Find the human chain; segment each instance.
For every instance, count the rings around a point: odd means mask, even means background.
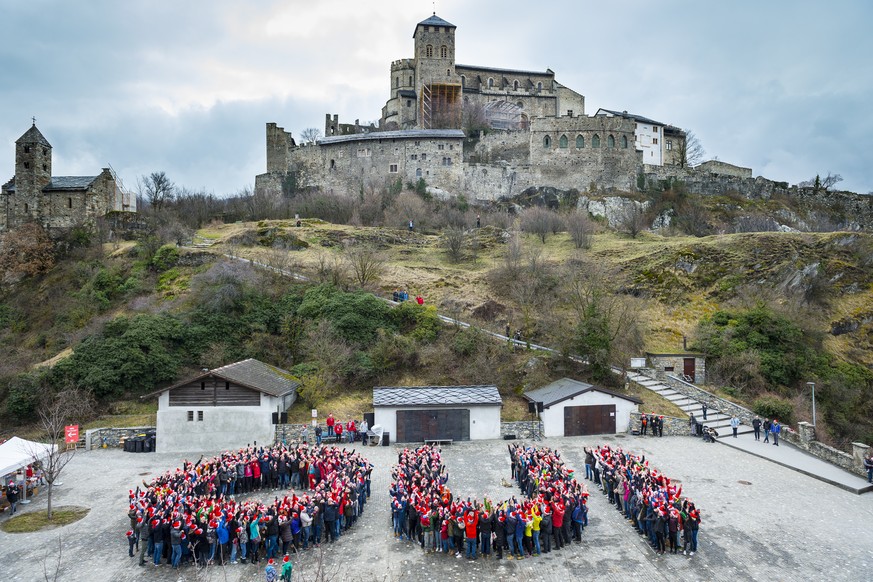
[[[699,527],[701,522],[700,512],[689,498],[682,498],[682,488],[666,476],[650,466],[645,457],[632,454],[621,449],[605,445],[598,448],[586,448],[586,477],[598,484],[599,488],[642,536],[646,536],[652,547],[660,554],[664,554],[669,546],[670,553],[677,554],[679,550],[679,535],[681,532],[683,554],[692,556],[697,552]]]
[[[587,490],[584,484],[576,481],[572,471],[566,468],[557,451],[509,446],[513,477],[527,497],[519,501],[515,496],[496,503],[487,496],[481,501],[455,499],[447,485],[448,473],[441,460],[440,451],[432,445],[412,450],[406,448],[399,454],[398,463],[392,470],[392,482],[389,489],[395,537],[401,540],[417,541],[426,552],[440,552],[460,558],[464,547],[466,559],[475,560],[480,550],[483,559],[493,555],[502,560],[505,549],[509,551],[507,559],[522,559],[551,551],[553,536],[555,550],[569,543],[571,534],[578,541],[587,522]]]
[[[129,514],[131,527],[127,534],[130,556],[134,557],[134,547],[139,551],[139,565],[144,566],[148,555],[155,566],[166,563],[175,568],[187,563],[198,565],[257,562],[263,557],[272,562],[277,556],[308,549],[312,545],[318,547],[322,540],[333,542],[352,526],[363,511],[370,492],[372,466],[359,452],[336,447],[310,447],[305,444],[244,448],[192,463],[184,460],[182,467],[168,471],[129,493]],[[272,492],[275,500],[266,503],[253,499],[237,502],[236,494]]]

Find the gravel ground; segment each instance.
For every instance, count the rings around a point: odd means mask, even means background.
[[[699,553],[693,557],[678,555],[657,556],[594,487],[590,502],[590,524],[583,542],[545,556],[521,561],[478,560],[474,562],[421,552],[418,546],[392,538],[387,498],[391,464],[396,461],[397,446],[368,448],[367,455],[375,465],[372,496],[361,521],[335,544],[327,546],[323,556],[327,580],[552,580],[564,582],[581,577],[603,580],[814,580],[869,580],[873,565],[873,495],[858,496],[732,448],[713,446],[692,438],[582,437],[546,440],[541,444],[559,449],[568,464],[584,476],[583,447],[606,442],[646,455],[651,464],[683,484],[683,493],[693,498],[702,511]],[[92,508],[86,519],[59,529],[30,534],[0,534],[0,581],[9,582],[44,580],[43,565],[53,574],[61,545],[59,579],[72,582],[209,580],[234,581],[263,580],[263,570],[251,565],[230,565],[197,572],[191,567],[175,572],[167,566],[140,568],[127,555],[127,491],[143,479],[181,463],[179,454],[130,454],[112,449],[79,453],[69,465],[55,494],[55,505],[80,505]],[[509,480],[509,460],[503,440],[456,444],[442,449],[450,475],[449,485],[457,497],[489,495],[499,500],[518,491],[500,486],[502,478]],[[312,579],[319,558],[313,550],[295,558],[295,580]],[[44,510],[45,496],[40,495],[24,511]]]

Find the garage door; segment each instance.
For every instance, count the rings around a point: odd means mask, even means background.
[[[570,406],[564,408],[564,436],[577,436],[601,434],[615,434],[616,430],[615,404],[608,405]]]
[[[470,440],[470,409],[444,409],[442,410],[402,410],[396,412],[396,419],[397,431],[396,442],[421,442],[427,439],[451,439],[457,441],[465,441]]]

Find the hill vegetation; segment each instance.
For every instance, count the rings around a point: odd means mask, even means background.
[[[283,202],[286,215],[296,208],[302,221],[280,218],[225,223],[171,204],[152,217],[156,227],[132,241],[107,243],[80,233],[61,243],[47,259],[38,233],[8,233],[1,244],[36,250],[4,263],[4,284],[0,298],[0,342],[9,349],[0,364],[0,409],[6,427],[26,425],[44,394],[74,386],[90,391],[115,423],[142,422],[149,409],[131,401],[194,372],[252,356],[287,369],[302,381],[301,400],[290,416],[304,420],[309,405],[357,416],[369,408],[370,389],[376,385],[496,384],[504,396],[506,418],[526,418],[521,392],[566,375],[624,389],[622,379],[610,371],[645,351],[676,352],[685,347],[707,353],[709,388],[759,411],[795,421],[811,418],[806,382],[817,382],[819,433],[838,446],[852,439],[873,442],[873,350],[873,238],[861,233],[738,233],[695,237],[676,231],[619,233],[593,218],[559,209],[473,209],[465,200],[438,201],[419,191],[393,187],[383,192],[363,192],[357,200],[306,192]],[[519,331],[523,339],[557,348],[561,356],[514,348],[479,331],[442,324],[436,310],[494,332]],[[408,302],[394,308],[375,296],[389,298],[396,288],[424,297],[424,305]],[[681,415],[671,404],[645,393],[645,407],[664,414]],[[276,270],[304,274],[307,281],[284,276]],[[569,359],[571,353],[586,357],[586,366]],[[415,216],[415,230],[405,228],[408,216]],[[272,270],[238,261],[249,258]],[[265,205],[261,217],[279,211]]]

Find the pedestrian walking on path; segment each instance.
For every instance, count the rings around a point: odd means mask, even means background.
[[[773,436],[773,445],[778,446],[778,441],[781,430],[781,426],[776,418],[774,419],[771,425],[771,432]]]
[[[765,418],[762,425],[763,430],[764,434],[764,443],[769,443],[771,424],[770,420]]]
[[[707,420],[707,412],[708,408],[706,403],[704,401],[702,404],[702,416],[704,421]]]
[[[864,462],[864,466],[867,475],[868,483],[873,483],[873,450],[866,455]]]

